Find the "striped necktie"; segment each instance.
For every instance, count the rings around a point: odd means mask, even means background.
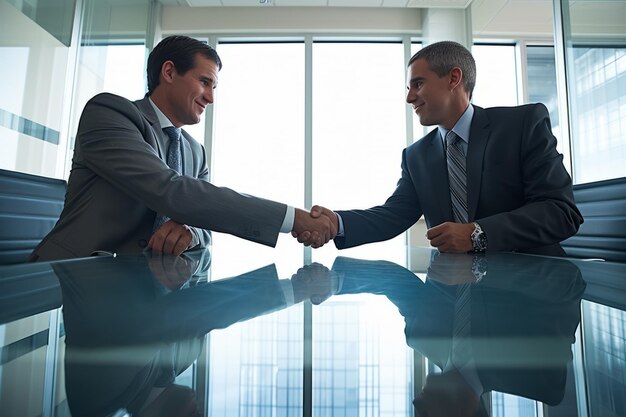
[[[167,156],[167,164],[171,169],[175,170],[178,174],[182,174],[182,162],[181,139],[181,129],[171,126],[170,126],[163,129],[163,130],[168,136],[170,140]],[[162,214],[157,214],[153,228],[153,232],[163,225],[170,218]]]
[[[446,145],[447,161],[449,185],[453,212],[455,222],[460,223],[468,223],[467,186],[466,159],[461,146],[461,140],[451,129],[446,136]]]
[[[183,173],[182,172],[182,164],[181,141],[181,129],[171,126],[163,129],[166,133],[170,139],[170,143],[168,148],[167,161],[168,166],[179,174]]]
[[[470,339],[471,333],[471,295],[472,283],[466,283],[457,286],[457,296],[454,308],[454,322],[451,358],[452,363],[456,368],[460,368],[467,364],[471,358],[472,352]]]

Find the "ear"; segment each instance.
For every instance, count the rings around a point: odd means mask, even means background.
[[[168,60],[163,63],[161,70],[161,73],[160,73],[162,81],[166,83],[171,83],[173,79],[175,74],[177,73],[174,64],[171,60]]]
[[[451,91],[458,87],[462,85],[463,78],[463,74],[461,69],[458,67],[453,67],[449,74],[450,79],[449,86]]]

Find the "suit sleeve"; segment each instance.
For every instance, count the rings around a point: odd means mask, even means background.
[[[487,251],[510,251],[530,249],[558,243],[576,233],[583,219],[574,202],[571,178],[562,164],[563,156],[556,151],[556,140],[551,131],[549,117],[546,107],[540,104],[528,107],[524,117],[522,141],[520,152],[524,199],[524,205],[514,210],[476,219],[486,233],[488,244]]]
[[[123,192],[139,200],[152,210],[166,215],[177,222],[204,229],[227,233],[262,244],[275,246],[286,209],[284,204],[238,193],[228,188],[215,186],[206,181],[179,175],[168,167],[157,155],[149,141],[154,139],[154,134],[137,109],[129,101],[112,95],[105,94],[97,96],[88,103],[81,118],[74,159],[79,164],[84,166]]]
[[[210,245],[211,241],[211,234],[209,230],[197,227],[192,227],[194,232],[198,239],[198,244],[187,250],[196,250],[200,248],[206,248]],[[202,160],[202,164],[200,172],[197,179],[204,181],[209,182],[209,173],[207,164],[206,159],[206,152],[204,152],[204,147],[201,146],[202,151],[202,155],[200,155]]]
[[[334,241],[337,248],[342,249],[369,243],[382,241],[390,239],[405,231],[421,217],[422,212],[412,179],[407,168],[407,150],[405,149],[402,155],[402,175],[393,194],[388,198],[384,204],[364,210],[337,211],[344,222],[344,236],[335,238]]]

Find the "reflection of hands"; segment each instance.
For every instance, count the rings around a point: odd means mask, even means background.
[[[300,209],[296,209],[294,224],[292,232],[292,236],[297,237],[299,243],[303,243],[307,246],[311,246],[315,248],[319,248],[336,236],[338,223],[336,217],[329,217],[324,213],[315,211],[318,206],[315,206],[310,213]]]
[[[189,226],[178,223],[172,220],[168,220],[154,232],[147,246],[154,252],[175,255],[177,256],[189,248],[195,246],[195,235]]]
[[[469,254],[458,254],[436,253],[432,258],[427,273],[427,277],[448,285],[456,285],[466,283],[475,282],[476,278],[472,270],[474,263],[474,256]]]
[[[473,245],[471,239],[471,235],[474,230],[474,226],[472,223],[464,224],[450,222],[446,222],[427,230],[426,237],[430,240],[430,244],[442,252],[461,253],[466,253],[473,250]]]
[[[300,268],[291,278],[294,294],[294,301],[297,303],[303,300],[309,299],[314,304],[320,304],[334,294],[337,289],[335,284],[334,273],[330,271],[327,267],[317,263],[313,263]]]
[[[171,290],[177,289],[184,285],[190,279],[196,268],[195,262],[191,260],[178,256],[154,254],[149,258],[148,263],[150,270],[153,274],[154,278],[158,281],[165,287]]]
[[[325,216],[332,223],[330,239],[334,239],[338,230],[338,222],[337,215],[332,211],[322,206],[314,205],[310,212],[310,217],[316,219],[324,219]],[[292,233],[293,236],[297,238],[298,242],[302,243],[306,246],[311,246],[315,248],[321,247],[322,245],[316,244],[318,238],[314,231],[305,229],[305,230],[299,233]],[[328,243],[327,239],[324,243]]]

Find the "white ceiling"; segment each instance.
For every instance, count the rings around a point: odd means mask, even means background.
[[[485,37],[506,37],[510,35],[521,34],[529,38],[533,37],[550,39],[553,34],[553,0],[159,0],[164,6],[197,7],[257,7],[261,8],[274,7],[309,7],[330,8],[337,7],[348,8],[352,7],[364,9],[373,8],[471,8],[472,28],[474,35]],[[624,34],[626,25],[626,0],[569,0],[571,18],[576,31],[592,33]]]
[[[292,7],[297,6],[312,7],[384,7],[401,8],[410,7],[414,8],[441,7],[466,8],[473,0],[160,0],[161,4],[175,6],[175,5],[197,7],[248,7],[287,6]]]

